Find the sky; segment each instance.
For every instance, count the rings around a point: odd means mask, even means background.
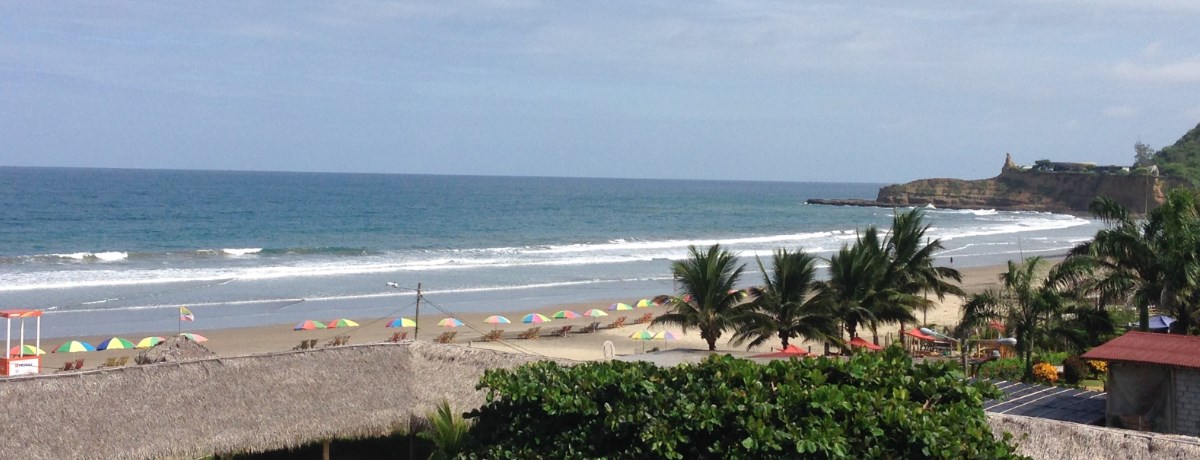
[[[858,182],[893,183],[928,177],[982,178],[997,175],[1008,152],[1022,165],[1043,159],[1129,165],[1138,140],[1158,149],[1172,143],[1200,121],[1200,0],[886,1],[643,1],[575,2],[523,0],[398,2],[377,0],[257,2],[81,1],[77,2],[0,0],[0,165],[490,175]]]

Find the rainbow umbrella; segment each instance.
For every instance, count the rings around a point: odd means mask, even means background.
[[[615,303],[609,306],[608,310],[613,311],[618,311],[633,310],[633,307],[627,304],[623,303]]]
[[[522,323],[531,323],[538,324],[550,322],[552,321],[552,319],[541,314],[535,313],[531,313],[526,315],[522,318]]]
[[[584,312],[583,316],[588,317],[600,317],[609,315],[605,311],[597,309],[592,309]]]
[[[394,320],[389,323],[386,327],[416,327],[416,322],[410,319],[401,317]]]
[[[207,338],[201,335],[192,333],[180,333],[179,336],[197,342],[204,342],[208,340]]]
[[[512,322],[508,318],[498,315],[493,315],[485,318],[484,322],[488,324],[509,324]]]
[[[648,330],[642,330],[633,333],[629,338],[636,340],[651,340],[655,338],[655,334]]]
[[[645,308],[649,307],[654,306],[653,300],[649,299],[642,299],[637,302],[635,306],[638,308]]]
[[[561,310],[552,314],[552,318],[559,319],[574,319],[580,317],[579,314],[570,310]]]
[[[306,320],[294,326],[294,330],[298,331],[301,330],[307,330],[324,329],[328,327],[319,321],[310,320]]]
[[[23,356],[44,355],[45,352],[33,345],[24,345],[22,346],[15,346],[10,349],[9,354],[12,356]]]
[[[326,328],[349,327],[356,327],[360,325],[356,322],[348,319],[336,319],[326,324]]]
[[[652,337],[656,340],[662,340],[666,341],[671,340],[677,340],[679,337],[672,332],[668,331],[662,331],[656,334]]]
[[[54,352],[83,352],[96,351],[96,348],[92,345],[86,342],[78,341],[70,341],[57,348]]]
[[[96,347],[97,350],[120,349],[131,349],[135,348],[135,344],[126,339],[118,337],[113,337],[100,342]]]
[[[437,325],[443,327],[450,327],[450,328],[462,326],[465,324],[463,322],[457,319],[453,318],[446,318],[440,321],[439,321]]]
[[[136,348],[150,348],[165,340],[165,338],[157,336],[150,336],[142,339],[136,344]]]

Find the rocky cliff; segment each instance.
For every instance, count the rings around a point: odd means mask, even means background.
[[[1049,172],[1023,168],[1016,165],[1009,155],[999,176],[990,179],[972,180],[948,179],[927,179],[882,187],[874,204],[884,206],[921,206],[929,204],[945,208],[977,208],[1075,213],[1086,213],[1090,202],[1099,196],[1108,196],[1135,212],[1142,212],[1155,207],[1162,202],[1165,183],[1161,178],[1152,176],[1087,172]]]

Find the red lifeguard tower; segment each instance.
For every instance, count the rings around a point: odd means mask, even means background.
[[[13,356],[11,345],[11,327],[12,319],[16,318],[20,320],[19,350],[23,351],[25,343],[25,326],[24,322],[26,318],[36,318],[35,335],[35,348],[40,350],[40,318],[43,312],[39,310],[0,310],[0,318],[6,319],[6,334],[4,352],[4,357],[0,359],[0,375],[9,376],[28,375],[40,373],[40,356],[35,353],[30,356],[20,354]]]

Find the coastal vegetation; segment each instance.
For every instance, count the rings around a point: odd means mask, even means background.
[[[1193,188],[1200,187],[1200,124],[1196,125],[1173,144],[1155,152],[1140,142],[1135,145],[1135,166],[1152,165],[1157,166],[1161,174],[1183,179]]]
[[[982,409],[982,400],[1000,396],[993,386],[966,382],[959,371],[947,362],[915,363],[896,347],[884,352],[857,355],[847,360],[778,360],[764,365],[717,354],[699,363],[664,368],[645,362],[595,362],[566,366],[545,362],[486,372],[478,387],[487,391],[487,403],[467,416],[473,422],[464,457],[483,459],[570,458],[634,459],[639,458],[760,458],[1018,458],[1010,435],[995,438]]]

